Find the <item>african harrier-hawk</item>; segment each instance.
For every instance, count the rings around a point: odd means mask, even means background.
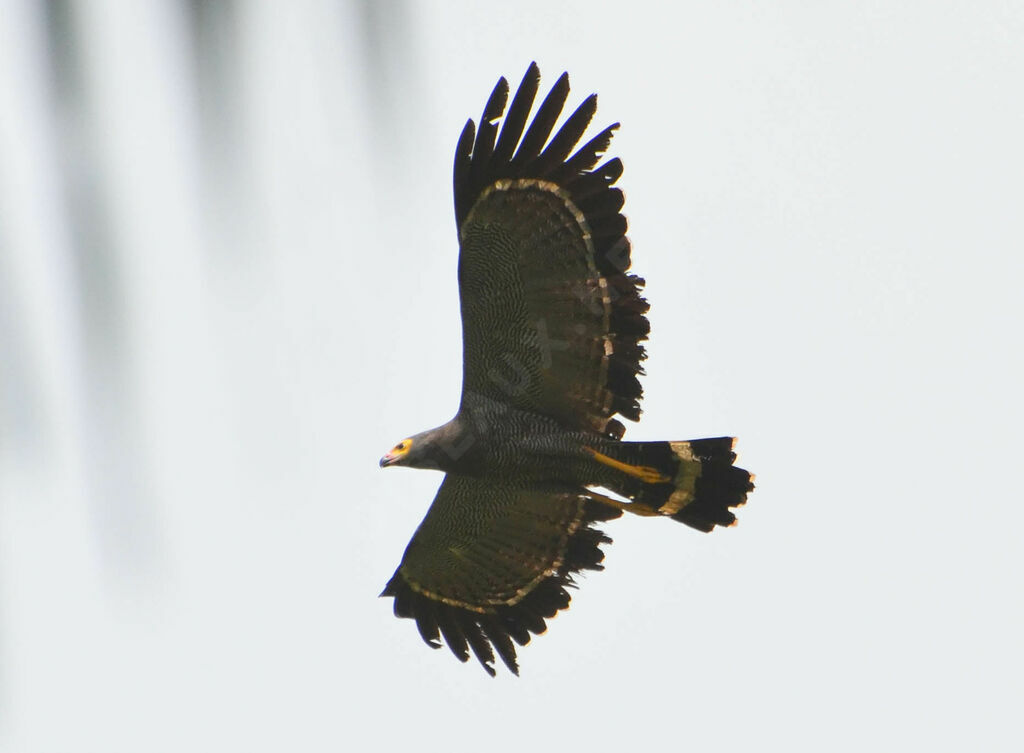
[[[602,569],[600,544],[612,541],[594,526],[627,513],[667,517],[705,532],[736,521],[730,508],[742,505],[753,486],[750,473],[733,465],[732,437],[670,442],[621,442],[624,426],[615,416],[638,420],[644,341],[649,330],[641,278],[626,273],[631,261],[621,190],[613,186],[623,170],[619,159],[596,165],[618,124],[606,128],[570,155],[596,111],[596,95],[589,95],[549,140],[570,88],[563,73],[524,131],[539,86],[539,69],[531,63],[503,119],[509,84],[500,78],[484,109],[478,132],[469,120],[457,144],[454,168],[455,209],[460,247],[458,272],[463,328],[463,388],[458,414],[447,425],[402,440],[379,461],[382,466],[402,465],[446,471],[442,486],[382,595],[394,597],[394,614],[415,619],[423,640],[438,649],[442,638],[460,661],[468,660],[470,649],[491,676],[495,653],[518,675],[515,646],[546,630],[545,620],[568,606],[575,572]]]

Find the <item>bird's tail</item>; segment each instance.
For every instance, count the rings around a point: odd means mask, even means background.
[[[604,480],[604,485],[633,501],[622,509],[642,514],[664,515],[702,531],[711,531],[716,525],[731,526],[736,520],[732,508],[744,505],[748,492],[754,489],[752,473],[733,465],[737,455],[733,452],[735,439],[728,437],[676,442],[614,442],[590,451],[603,467],[615,469]]]

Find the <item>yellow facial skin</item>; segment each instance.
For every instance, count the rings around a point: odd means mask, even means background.
[[[402,461],[410,452],[412,445],[412,439],[408,438],[398,443],[381,458],[380,463],[380,467],[387,467],[393,465],[400,465]]]

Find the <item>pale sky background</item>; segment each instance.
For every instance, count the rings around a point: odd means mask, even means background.
[[[0,15],[0,749],[6,752],[447,750],[1024,750],[1024,566],[1020,480],[1024,224],[1024,6],[1017,2],[513,3],[164,2],[3,3]],[[643,419],[626,438],[679,439],[732,434],[758,485],[736,528],[704,535],[666,520],[624,519],[611,523],[606,572],[587,577],[569,609],[520,653],[522,678],[496,678],[423,645],[412,621],[393,619],[390,600],[377,599],[442,478],[432,471],[379,470],[376,459],[398,439],[448,420],[457,406],[461,362],[451,181],[453,147],[466,117],[476,117],[500,74],[515,84],[535,58],[545,90],[568,69],[572,107],[593,90],[600,94],[596,126],[622,121],[611,154],[622,157],[635,271],[647,277],[652,327]]]

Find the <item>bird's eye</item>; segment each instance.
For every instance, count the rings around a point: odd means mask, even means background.
[[[404,441],[398,444],[395,449],[400,451],[404,451],[407,447],[407,443]]]

